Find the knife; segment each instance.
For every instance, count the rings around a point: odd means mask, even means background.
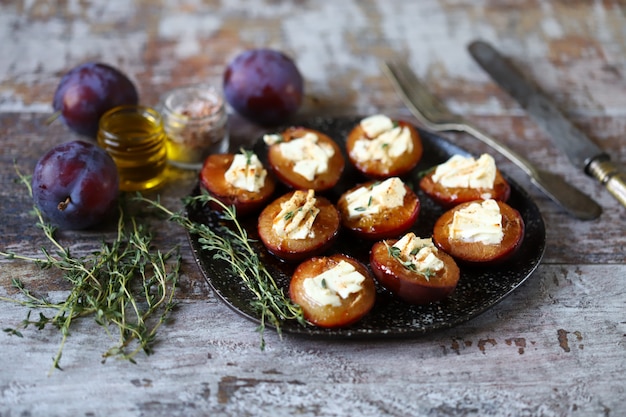
[[[413,115],[425,128],[437,132],[451,131],[464,132],[483,142],[515,164],[528,175],[534,185],[569,214],[581,220],[592,220],[598,218],[602,212],[602,208],[592,199],[567,182],[560,176],[535,166],[528,160],[496,139],[467,122],[460,116],[452,112],[434,96],[429,92],[427,88],[411,69],[407,63],[401,60],[384,61],[382,68]]]
[[[609,155],[601,149],[570,121],[564,115],[547,96],[528,80],[508,61],[495,49],[485,41],[473,41],[468,47],[470,54],[491,77],[495,81],[526,110],[536,123],[549,134],[557,148],[566,153],[573,165],[582,170],[586,174],[599,181],[622,205],[626,208],[626,173],[619,168],[617,164],[611,162]]]

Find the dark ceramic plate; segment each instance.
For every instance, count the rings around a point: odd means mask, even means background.
[[[514,256],[503,265],[492,267],[461,267],[461,278],[453,294],[443,301],[423,306],[415,306],[404,303],[382,288],[378,288],[376,304],[367,316],[351,327],[338,329],[323,329],[311,326],[306,327],[290,320],[282,325],[282,332],[320,337],[372,338],[377,337],[404,337],[415,336],[441,329],[449,328],[469,320],[495,305],[523,283],[539,265],[545,249],[545,226],[540,211],[527,193],[507,177],[512,189],[509,204],[520,212],[525,223],[525,235],[523,243]],[[224,262],[213,259],[212,254],[202,250],[196,236],[190,235],[190,240],[198,265],[212,289],[232,309],[255,322],[260,322],[259,316],[252,307],[253,295],[230,270]],[[413,230],[419,237],[431,236],[434,223],[444,211],[418,189],[419,173],[447,160],[452,154],[470,154],[446,140],[429,132],[419,130],[424,146],[424,155],[421,162],[404,181],[417,190],[421,203],[421,211]],[[347,133],[360,121],[358,117],[318,118],[299,124],[324,132],[333,138],[343,147]],[[256,241],[254,245],[265,265],[279,284],[287,293],[290,277],[295,266],[280,262],[267,252],[260,242]],[[347,253],[367,264],[371,243],[355,240],[344,233],[331,251]],[[341,193],[365,179],[347,163],[341,181],[327,196],[335,202]],[[202,209],[188,209],[190,219],[199,222],[206,222],[210,213]],[[252,219],[244,224],[251,238],[257,238],[256,219]],[[265,147],[260,139],[254,149],[262,160],[265,156]]]

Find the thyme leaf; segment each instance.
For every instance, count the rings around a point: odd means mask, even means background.
[[[428,175],[433,172],[437,169],[437,167],[436,165],[431,167],[420,171],[416,174],[416,178],[418,178],[420,179]]]
[[[197,236],[202,248],[212,255],[214,259],[226,262],[234,275],[239,277],[247,288],[255,296],[251,306],[260,314],[260,324],[258,328],[261,341],[261,350],[265,347],[264,331],[267,323],[271,324],[282,337],[281,324],[287,320],[297,320],[301,325],[306,325],[302,310],[299,306],[293,303],[276,282],[261,260],[258,253],[251,244],[246,230],[237,219],[234,207],[227,206],[204,191],[201,195],[186,197],[183,201],[186,206],[217,204],[222,210],[220,221],[211,225],[195,222],[182,213],[172,211],[157,202],[148,200],[139,195],[137,198],[151,205],[162,212],[169,220],[185,228],[189,233]]]
[[[422,273],[418,269],[416,265],[410,260],[406,260],[402,259],[401,252],[400,248],[395,246],[391,246],[386,242],[385,242],[389,255],[392,257],[403,266],[413,272]]]
[[[246,159],[246,166],[247,166],[251,165],[252,157],[254,156],[254,152],[251,150],[240,148],[240,153],[244,155]]]

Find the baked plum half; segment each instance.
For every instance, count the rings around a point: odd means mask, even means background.
[[[264,136],[265,143],[269,146],[267,156],[269,167],[277,178],[290,188],[306,190],[324,191],[333,187],[340,179],[344,169],[345,161],[340,148],[335,141],[328,136],[318,131],[302,127],[292,127],[279,134],[269,134]]]
[[[374,115],[364,119],[352,129],[347,138],[346,147],[348,158],[355,168],[368,177],[374,179],[383,179],[395,176],[402,176],[410,172],[421,159],[423,152],[422,142],[418,132],[411,124],[398,120],[393,120],[384,115]]]
[[[392,293],[402,300],[411,304],[425,304],[441,300],[450,295],[456,287],[460,277],[460,270],[453,258],[444,252],[437,249],[430,238],[422,239],[417,237],[411,232],[398,239],[380,241],[374,244],[370,252],[370,266],[378,282]]]
[[[259,211],[272,197],[276,186],[275,181],[266,171],[256,155],[250,151],[243,151],[239,154],[212,154],[207,157],[199,174],[200,186],[218,200],[228,206],[234,206],[237,214],[243,216]],[[212,208],[219,209],[215,204]]]
[[[327,257],[314,257],[305,261],[298,266],[291,278],[289,290],[290,298],[302,308],[304,316],[308,321],[317,326],[327,328],[346,327],[362,319],[374,306],[376,295],[375,282],[367,267],[353,258],[342,254],[335,254]]]
[[[493,200],[478,201],[462,203],[445,212],[435,223],[433,233],[433,241],[438,248],[451,255],[457,260],[472,264],[496,264],[508,259],[519,247],[523,241],[525,226],[522,218],[519,212],[504,202]]]
[[[338,211],[328,199],[320,196],[316,196],[314,190],[295,190],[278,198],[267,206],[260,214],[258,221],[258,231],[261,241],[270,253],[285,261],[300,261],[305,258],[321,254],[329,248],[337,237],[340,225],[340,216]]]
[[[471,201],[493,199],[506,202],[510,196],[511,189],[509,184],[495,165],[495,160],[489,154],[484,154],[477,158],[455,155],[444,163],[439,165],[422,177],[419,184],[420,189],[436,202],[444,207],[449,208],[455,205]]]
[[[341,195],[337,203],[337,207],[341,214],[342,225],[358,236],[370,240],[378,240],[395,237],[407,231],[416,222],[420,209],[420,202],[416,194],[397,177],[392,177],[381,182],[372,181],[356,186]]]

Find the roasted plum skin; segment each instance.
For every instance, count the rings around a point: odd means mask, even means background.
[[[302,127],[292,127],[282,132],[283,140],[288,141],[302,137],[307,133],[313,133],[317,135],[319,141],[330,144],[334,150],[334,154],[330,159],[328,163],[328,171],[318,175],[311,181],[298,174],[293,171],[294,162],[283,157],[277,144],[269,146],[267,157],[269,166],[274,175],[283,183],[289,187],[295,189],[312,189],[316,191],[325,191],[330,189],[335,186],[341,177],[346,163],[340,148],[336,142],[328,136],[318,131]]]
[[[360,124],[353,129],[348,136],[346,142],[346,147],[349,159],[353,166],[368,178],[380,180],[396,176],[400,177],[405,175],[411,171],[419,162],[423,154],[423,146],[418,131],[410,124],[403,121],[396,121],[399,126],[409,129],[413,144],[413,151],[397,158],[389,169],[385,168],[380,161],[358,161],[351,156],[351,151],[357,141],[366,135]]]
[[[270,253],[285,261],[294,262],[323,253],[331,247],[338,235],[340,224],[340,215],[334,205],[327,199],[321,196],[316,196],[316,207],[320,210],[313,224],[314,237],[299,240],[293,239],[285,239],[277,235],[272,228],[274,219],[281,210],[281,204],[292,197],[294,191],[286,194],[273,201],[260,213],[258,221],[258,231],[261,241]]]
[[[335,254],[328,257],[314,257],[303,262],[296,269],[290,281],[289,294],[292,301],[301,307],[305,318],[314,325],[324,328],[331,328],[346,327],[362,319],[373,308],[376,297],[376,291],[374,279],[366,266],[351,257],[341,254]],[[314,277],[333,267],[342,260],[351,263],[365,278],[362,284],[364,288],[357,293],[350,294],[346,299],[342,299],[340,306],[320,305],[308,297],[303,287],[305,279]]]
[[[406,193],[404,197],[403,205],[390,209],[385,209],[381,212],[373,215],[353,218],[348,218],[348,206],[346,195],[362,186],[370,186],[376,183],[374,181],[356,186],[349,190],[340,197],[337,203],[337,207],[341,213],[342,225],[357,236],[369,240],[378,240],[396,237],[410,229],[417,220],[420,210],[421,204],[416,194],[405,184]]]
[[[245,51],[236,56],[227,66],[223,78],[223,85],[225,96],[230,105],[240,114],[251,121],[261,125],[270,126],[284,123],[297,112],[302,103],[304,94],[304,80],[293,60],[281,52],[275,50],[260,48]]]
[[[504,235],[502,242],[498,244],[484,244],[480,242],[466,242],[450,239],[449,234],[449,228],[455,211],[466,207],[473,202],[462,203],[445,212],[435,223],[433,231],[433,243],[441,250],[449,254],[458,261],[470,264],[491,265],[501,263],[511,257],[520,246],[523,241],[525,229],[523,218],[517,210],[502,201],[496,201],[502,214],[502,224]]]
[[[137,105],[139,100],[137,89],[130,79],[119,70],[104,63],[89,62],[71,69],[62,77],[53,97],[53,107],[56,112],[60,113],[60,117],[70,129],[82,135],[95,138],[97,134],[100,117],[107,111],[115,107],[123,105]]]
[[[449,296],[455,289],[460,277],[460,269],[452,257],[439,250],[436,256],[444,262],[444,268],[426,280],[424,275],[406,268],[396,259],[389,254],[388,246],[395,244],[397,239],[376,242],[370,252],[370,266],[374,275],[379,283],[402,300],[408,303],[421,305],[441,300]]]
[[[115,211],[119,190],[119,175],[113,159],[101,148],[94,144],[81,141],[71,141],[56,146],[41,157],[35,167],[32,178],[32,191],[35,204],[49,221],[62,229],[73,230],[87,229],[102,222]]]
[[[274,179],[269,174],[266,176],[264,184],[258,192],[252,192],[234,187],[225,180],[225,173],[233,162],[235,154],[212,154],[207,157],[199,174],[200,186],[212,196],[227,206],[234,206],[238,216],[245,216],[260,211],[265,204],[270,200],[274,193],[276,184]],[[220,210],[219,206],[215,204],[211,207]]]
[[[471,188],[455,187],[449,188],[433,181],[432,177],[435,171],[434,169],[429,172],[420,180],[419,188],[433,200],[445,208],[449,208],[462,203],[478,200],[492,199],[505,202],[509,199],[511,191],[511,187],[499,170],[496,170],[496,175],[493,188]]]

